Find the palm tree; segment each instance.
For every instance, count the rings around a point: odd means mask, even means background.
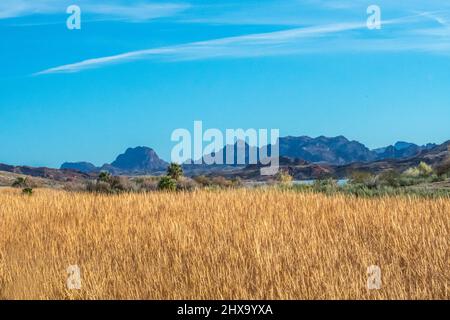
[[[103,182],[110,183],[112,177],[110,173],[109,172],[102,171],[99,175],[97,181],[99,182]]]
[[[19,177],[13,182],[12,187],[19,188],[26,188],[28,184],[27,178],[25,177]]]
[[[171,163],[168,168],[167,171],[167,175],[171,177],[172,179],[177,180],[182,176],[183,176],[183,171],[182,166],[176,163]]]

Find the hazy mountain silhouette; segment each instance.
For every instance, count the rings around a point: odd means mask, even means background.
[[[330,138],[322,136],[315,138],[305,136],[297,137],[288,136],[279,139],[280,149],[280,155],[286,157],[303,159],[309,162],[340,165],[356,162],[369,162],[374,160],[377,158],[375,153],[370,150],[364,145],[356,141],[350,141],[346,138],[342,136],[334,137]]]
[[[450,158],[450,141],[434,146],[430,144],[419,147],[419,153],[411,156],[412,150],[417,149],[416,145],[404,142],[396,143],[393,147],[398,151],[404,152],[394,156],[407,156],[409,157],[378,159],[369,162],[365,159],[373,159],[373,154],[387,155],[388,147],[383,150],[370,151],[359,143],[349,141],[343,137],[329,138],[288,137],[280,139],[280,150],[292,157],[280,155],[280,165],[282,169],[286,169],[297,179],[311,179],[329,176],[338,177],[346,177],[356,171],[363,171],[377,173],[391,169],[402,171],[417,165],[422,161],[434,166],[441,164]],[[104,170],[116,175],[130,175],[163,174],[169,164],[161,159],[152,148],[139,147],[128,149],[110,164],[106,164],[100,168],[86,162],[63,164],[62,169],[40,168],[0,164],[0,171],[64,181],[71,181],[75,179],[84,179],[95,178],[100,170]],[[239,176],[243,178],[260,179],[260,164],[248,165],[248,153],[251,148],[247,143],[244,147],[246,151],[245,165],[212,166],[202,165],[196,167],[190,174],[202,174],[221,175],[230,177]],[[314,161],[297,158],[301,155]],[[321,154],[319,150],[323,150],[324,157],[317,157]],[[333,161],[340,163],[349,161],[345,164],[332,164]],[[355,155],[349,155],[345,152],[355,152]]]
[[[437,146],[438,145],[430,143],[423,146],[415,145],[417,144],[400,141],[392,145],[386,147],[373,150],[377,155],[377,160],[390,159],[399,159],[411,157],[415,156],[421,153],[422,151],[429,150]]]
[[[101,167],[97,167],[88,162],[84,162],[64,163],[61,167],[61,169],[70,169],[82,172],[90,173],[95,172],[106,171],[115,174],[135,174],[137,175],[150,174],[166,170],[168,163],[161,159],[153,149],[146,147],[137,147],[135,148],[128,148],[125,153],[121,154],[110,164],[105,164]]]
[[[422,146],[407,142],[398,142],[393,145],[382,148],[371,150],[358,141],[350,141],[345,136],[331,137],[322,136],[315,138],[304,136],[297,137],[289,136],[279,138],[279,156],[285,159],[298,159],[310,163],[323,165],[340,166],[356,163],[370,163],[376,161],[392,159],[405,159],[419,155],[423,152],[435,148],[436,144],[429,144]],[[88,162],[64,163],[60,169],[70,169],[86,173],[105,171],[115,174],[152,174],[166,170],[168,163],[160,158],[153,149],[146,147],[137,147],[128,149],[110,164],[106,164],[101,167],[96,167]],[[202,164],[183,164],[185,171],[208,171],[226,167],[239,167],[254,164],[250,158],[250,154],[255,154],[257,162],[259,162],[259,148],[243,142],[232,145],[226,145],[217,155],[223,164],[207,165],[205,159],[217,156],[215,153],[202,157]],[[234,149],[234,156],[228,159],[225,150]],[[238,154],[244,154],[242,158],[238,160]]]
[[[64,169],[73,170],[85,173],[95,172],[100,170],[101,169],[97,167],[91,163],[87,162],[66,162],[61,165],[60,169]]]
[[[168,163],[161,159],[153,149],[146,147],[138,147],[134,148],[128,148],[124,153],[120,155],[109,165],[105,165],[100,169],[103,171],[107,171],[114,174],[148,174],[166,170]]]

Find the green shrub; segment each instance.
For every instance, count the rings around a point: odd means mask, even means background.
[[[22,192],[23,194],[31,196],[33,193],[33,189],[28,187],[24,188],[23,187]]]
[[[372,177],[372,174],[371,174],[367,172],[362,172],[358,171],[352,173],[349,180],[349,183],[354,184],[365,184],[365,183],[368,179]]]
[[[417,168],[423,177],[428,177],[432,175],[433,174],[433,170],[431,166],[430,166],[424,162],[420,162],[420,163]]]
[[[177,184],[176,180],[175,180],[169,176],[166,176],[162,177],[158,184],[158,188],[159,190],[170,191],[175,191],[177,188]]]
[[[339,187],[336,180],[332,179],[333,178],[329,178],[327,179],[319,179],[314,181],[312,187],[313,190],[317,192],[323,192],[327,194],[331,194],[335,193],[339,191]]]
[[[403,174],[407,177],[419,177],[421,174],[420,170],[416,167],[412,168],[410,168],[406,170]]]
[[[285,170],[281,170],[277,173],[276,178],[277,182],[281,184],[282,185],[288,186],[292,185],[293,178],[289,173],[289,172]]]
[[[396,171],[391,169],[383,172],[379,175],[378,176],[378,180],[380,184],[380,185],[394,187],[399,187],[400,185],[400,181],[401,175]]]
[[[289,188],[298,192],[309,192],[313,191],[313,185],[303,184],[299,183],[301,184],[293,184],[292,187]]]
[[[377,188],[378,186],[378,177],[373,175],[373,174],[366,172],[353,172],[348,182],[349,184],[354,185],[361,185],[366,187],[370,189]]]
[[[417,167],[411,168],[410,168],[404,172],[404,175],[411,177],[417,178],[420,177],[425,178],[423,177],[428,177],[432,176],[434,172],[431,166],[430,166],[424,162],[420,162],[420,163]]]

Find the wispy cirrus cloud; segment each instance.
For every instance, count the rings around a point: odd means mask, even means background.
[[[189,8],[190,4],[178,2],[167,2],[133,1],[113,1],[107,2],[96,0],[82,0],[75,3],[81,7],[83,13],[97,16],[104,20],[113,19],[121,19],[133,21],[141,21],[170,16],[175,15]],[[65,14],[66,9],[69,5],[74,4],[73,1],[65,0],[2,0],[0,3],[0,19],[13,18],[37,15]]]
[[[49,0],[38,1],[18,0],[2,0],[0,3],[0,19],[12,18],[37,14],[54,13],[58,11],[58,7],[55,1]]]
[[[276,1],[264,0],[227,1],[224,5],[223,0],[215,0],[217,10],[211,10],[211,5],[207,8],[201,4],[196,4],[191,13],[182,17],[182,21],[194,23],[202,23],[232,25],[269,25],[292,26],[303,26],[313,24],[329,24],[339,21],[348,21],[358,16],[363,20],[366,16],[366,9],[371,5],[377,5],[382,8],[382,13],[387,17],[412,15],[415,11],[423,12],[427,11],[450,10],[450,2],[445,0],[413,0],[403,1],[381,0],[291,0]]]
[[[189,8],[190,4],[172,3],[139,3],[139,4],[128,6],[118,4],[114,5],[108,4],[91,4],[83,7],[86,12],[106,16],[130,19],[128,20],[140,21],[175,15]]]
[[[413,31],[418,35],[432,38],[437,37],[443,38],[450,37],[450,11],[434,11],[430,12],[426,11],[420,13],[420,15],[427,18],[432,21],[437,23],[433,26],[429,26],[425,28],[419,28]]]
[[[128,62],[126,61],[162,56],[177,59],[198,59],[212,57],[241,56],[255,56],[268,53],[268,51],[261,51],[263,45],[267,49],[271,46],[279,47],[300,38],[317,37],[323,35],[362,28],[366,24],[356,23],[346,23],[342,24],[326,25],[306,28],[297,28],[281,31],[252,34],[201,41],[161,48],[139,50],[116,55],[90,59],[75,63],[59,66],[35,73],[37,75],[56,73],[66,73],[77,72],[85,69],[99,67],[113,63]]]
[[[50,68],[33,74],[36,75],[79,72],[86,69],[103,67],[107,65],[121,63],[136,60],[161,58],[171,61],[235,57],[247,57],[332,52],[356,52],[369,51],[373,52],[390,51],[419,51],[440,53],[450,51],[450,39],[443,41],[434,37],[419,37],[414,31],[415,29],[404,28],[394,29],[398,25],[419,23],[431,18],[421,13],[415,15],[383,21],[383,27],[386,37],[373,38],[367,37],[367,29],[366,22],[339,23],[299,28],[293,28],[281,31],[250,34],[195,42],[158,48],[153,48],[128,52],[120,54],[96,58]],[[390,26],[393,28],[392,33],[388,30]]]

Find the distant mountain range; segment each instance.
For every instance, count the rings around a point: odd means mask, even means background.
[[[420,162],[424,162],[432,166],[436,166],[450,160],[450,140],[431,149],[427,148],[422,149],[419,153],[411,157],[395,159],[391,158],[379,159],[367,162],[354,162],[342,165],[335,165],[323,163],[297,162],[293,162],[291,158],[280,157],[280,170],[288,171],[296,180],[302,180],[326,178],[330,177],[340,179],[348,178],[353,172],[366,172],[374,174],[378,174],[387,170],[394,170],[398,172],[403,172],[409,168],[417,166]],[[215,171],[212,175],[220,175],[228,178],[235,177],[252,180],[263,180],[267,178],[260,176],[260,171],[261,165],[250,165],[240,170],[222,171]]]
[[[286,161],[300,160],[306,163],[329,166],[343,166],[355,163],[369,163],[377,161],[405,159],[417,156],[423,152],[435,148],[436,144],[429,144],[422,146],[406,142],[398,142],[393,145],[382,148],[371,150],[361,143],[356,141],[350,141],[343,136],[329,138],[322,136],[315,138],[306,136],[296,137],[289,136],[279,138],[279,146],[280,156]],[[137,147],[128,149],[110,164],[106,164],[101,167],[97,167],[88,162],[64,163],[61,168],[87,173],[107,171],[113,174],[135,175],[154,174],[162,173],[167,167],[168,163],[160,158],[153,149],[146,147]],[[233,161],[227,165],[206,165],[204,159],[202,165],[184,164],[185,171],[195,173],[207,172],[225,168],[244,167],[250,164],[249,154],[254,151],[259,162],[258,149],[245,143],[243,146],[236,143],[234,146],[230,145],[235,150]],[[237,155],[239,150],[245,149],[245,157],[242,162],[238,162]],[[226,163],[226,153],[223,148],[223,163]]]
[[[61,169],[67,169],[74,170],[86,173],[105,171],[109,172],[115,175],[127,174],[134,175],[152,174],[165,171],[168,165],[168,163],[161,159],[153,149],[146,147],[137,147],[135,148],[128,148],[125,153],[121,154],[110,164],[105,164],[101,167],[97,167],[88,162],[77,162],[73,163],[67,162],[61,165]]]
[[[400,159],[405,158],[412,157],[419,154],[423,151],[427,150],[431,150],[438,145],[431,143],[421,146],[412,143],[404,142],[398,142],[393,145],[386,147],[373,150],[377,155],[377,160],[390,159]]]
[[[364,145],[356,141],[350,141],[346,138],[341,136],[330,138],[322,136],[315,138],[305,136],[299,137],[289,137],[279,138],[280,148],[280,156],[302,159],[312,163],[316,163],[336,165],[341,165],[356,162],[367,162],[377,160],[377,154],[369,149]]]
[[[422,146],[406,142],[398,142],[393,145],[373,150],[356,141],[350,141],[342,136],[332,138],[322,137],[312,138],[305,136],[301,137],[284,137],[279,139],[280,146],[280,166],[282,170],[287,170],[297,180],[327,177],[344,178],[356,171],[364,171],[377,174],[385,170],[392,169],[403,171],[423,161],[431,165],[437,165],[450,159],[450,140],[440,145],[430,144]],[[58,181],[75,181],[95,178],[100,171],[107,171],[115,175],[160,175],[165,173],[168,163],[159,157],[153,149],[146,147],[128,148],[124,153],[119,155],[112,163],[97,167],[88,162],[64,163],[60,169],[40,168],[0,164],[0,171],[45,178]],[[261,180],[271,178],[260,175],[261,164],[250,164],[249,157],[250,152],[258,153],[258,149],[247,144],[241,145],[236,144],[228,146],[235,149],[235,155],[231,164],[219,165],[201,165],[184,164],[183,169],[188,176],[201,175],[232,177],[240,177],[244,179]],[[238,163],[237,154],[238,149],[245,149],[245,155],[243,163]],[[225,152],[222,160],[226,162]]]

